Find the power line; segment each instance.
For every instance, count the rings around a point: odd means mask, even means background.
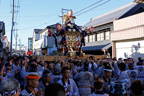
[[[26,16],[28,15],[20,16],[21,17],[28,18],[32,17],[31,18],[44,17],[49,17],[57,15],[58,14],[50,14],[48,15],[36,15]],[[0,16],[0,17],[4,17],[8,18],[12,16]]]
[[[81,15],[90,11],[103,5],[111,1],[112,0],[108,0],[92,8],[81,13],[77,15],[75,16],[77,16]]]
[[[57,17],[56,19],[52,20],[48,22],[47,22],[34,26],[21,29],[17,29],[20,30],[25,30],[29,29],[40,26],[47,24],[54,21],[58,19]]]
[[[100,0],[96,2],[80,10],[74,13],[75,14],[76,14],[84,10],[97,4],[103,1],[104,0]]]

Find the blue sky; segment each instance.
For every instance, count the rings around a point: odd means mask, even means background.
[[[15,17],[15,19],[17,23],[15,27],[15,29],[19,29],[17,30],[18,36],[18,40],[21,39],[22,45],[23,43],[26,47],[28,44],[28,37],[32,37],[33,35],[33,30],[36,29],[42,29],[46,28],[46,26],[60,22],[61,22],[61,18],[59,17],[57,17],[61,15],[61,10],[62,8],[67,9],[72,9],[74,13],[96,2],[100,0],[16,0],[15,1],[15,3],[18,4],[18,1],[20,6],[17,15],[17,20]],[[88,12],[78,16],[77,17],[76,21],[75,19],[76,24],[83,26],[86,23],[92,18],[99,16],[113,10],[129,3],[133,2],[135,0],[111,0],[111,1],[103,5]],[[10,11],[12,10],[11,4],[12,6],[12,0],[0,0],[0,21],[4,21],[6,29],[6,36],[8,36],[8,40],[10,41],[11,29],[11,15]],[[13,44],[15,44],[15,39],[13,34]],[[101,1],[104,2],[108,0],[106,0]],[[94,7],[98,5],[97,3],[96,5],[92,7]],[[17,31],[13,32],[16,33],[16,32]],[[92,8],[91,6],[90,8]]]

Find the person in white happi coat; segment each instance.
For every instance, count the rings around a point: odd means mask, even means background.
[[[35,95],[40,96],[42,96],[37,94],[40,94],[38,90],[37,89],[37,88],[39,84],[39,80],[40,76],[36,74],[30,74],[26,76],[27,80],[27,85],[24,90],[21,91],[21,96],[37,96]]]
[[[15,60],[15,64],[12,65],[12,70],[10,71],[15,72],[16,70],[20,71],[21,70],[20,63],[20,58],[18,58]]]
[[[62,85],[63,87],[64,85],[65,91],[65,96],[79,96],[79,94],[77,86],[74,80],[73,79],[69,79],[70,77],[70,69],[67,67],[63,67],[61,71],[63,78],[56,83],[58,83]]]
[[[43,92],[44,92],[46,87],[53,83],[52,81],[51,83],[51,73],[47,70],[46,69],[43,73],[43,75],[39,83],[38,89],[42,91]]]
[[[61,71],[61,67],[60,67],[56,65],[54,68],[54,74],[53,72],[51,80],[53,83],[58,83],[56,82],[60,80],[61,79],[62,79]]]
[[[127,87],[130,87],[130,78],[127,70],[126,69],[126,64],[124,63],[120,63],[119,65],[118,63],[118,68],[119,66],[120,72],[118,74],[117,81],[122,81],[120,82],[125,81],[127,82]]]
[[[78,85],[79,89],[80,96],[87,96],[91,94],[91,90],[92,84],[94,77],[93,79],[93,74],[92,73],[88,71],[89,67],[89,62],[84,62],[84,72],[81,72],[75,75],[74,78],[76,81]]]
[[[0,85],[0,90],[2,94],[0,96],[2,95],[3,96],[19,96],[21,91],[19,81],[15,79],[11,78],[4,80]]]
[[[142,80],[142,81],[144,85],[144,64],[143,60],[139,61],[137,64],[137,66],[135,66],[134,70],[135,68],[138,72],[138,74],[137,79]]]
[[[126,83],[122,82],[111,82],[109,93],[109,96],[128,96],[127,88]]]
[[[138,73],[138,71],[134,69],[134,63],[128,63],[128,68],[130,69],[127,70],[129,75],[130,79],[131,82],[137,79]]]

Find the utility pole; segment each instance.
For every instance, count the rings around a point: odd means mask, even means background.
[[[18,38],[17,32],[17,28],[16,30],[16,44],[15,49],[17,52],[17,36]]]
[[[11,41],[10,52],[10,56],[12,56],[12,41],[13,33],[14,21],[14,0],[13,0],[12,13],[12,22],[11,35]]]
[[[19,51],[21,54],[21,40],[19,38]]]
[[[63,21],[64,17],[63,16],[66,10],[66,12],[70,11],[67,9],[62,9],[62,24],[63,26]]]

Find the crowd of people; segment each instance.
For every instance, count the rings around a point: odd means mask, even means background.
[[[124,59],[122,58],[118,58],[118,60],[115,58],[109,58],[95,59],[92,55],[88,58],[84,59],[80,59],[80,57],[76,55],[75,59],[66,59],[58,58],[60,59],[56,62],[52,62],[39,58],[41,57],[34,58],[27,56],[11,56],[7,58],[0,58],[0,96],[144,96],[143,92],[144,90],[143,86],[144,82],[144,60],[140,57],[138,57],[138,62],[136,62],[131,58]]]

